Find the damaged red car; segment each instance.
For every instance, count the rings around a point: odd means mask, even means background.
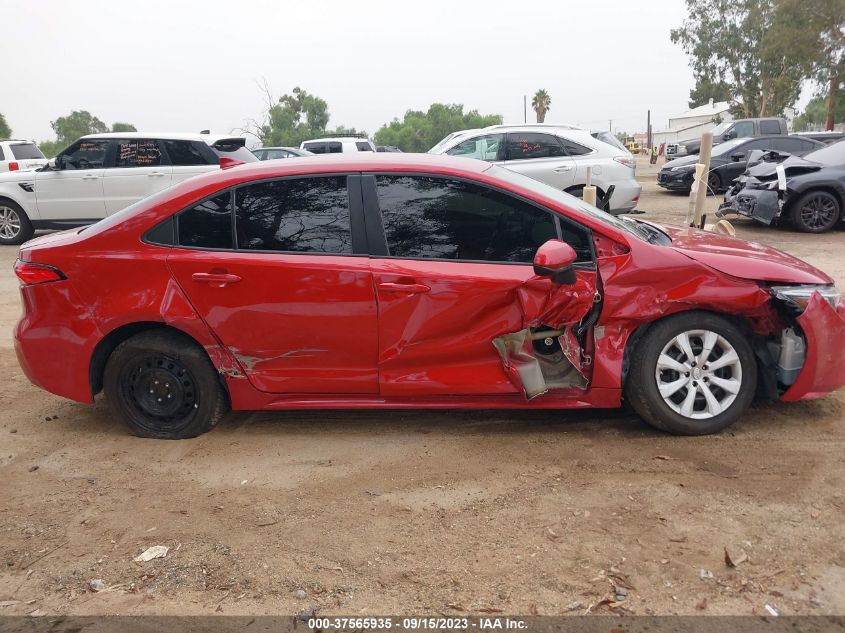
[[[15,332],[17,356],[30,381],[50,392],[88,404],[103,390],[114,412],[137,435],[161,438],[189,438],[210,430],[231,409],[410,408],[520,408],[549,409],[632,406],[645,421],[667,432],[692,435],[716,432],[737,420],[756,396],[790,401],[818,397],[845,384],[845,306],[828,275],[797,259],[765,246],[696,230],[671,228],[610,216],[542,183],[481,161],[426,155],[377,154],[318,157],[242,165],[194,178],[136,204],[92,226],[41,237],[22,245],[16,267],[25,309]]]

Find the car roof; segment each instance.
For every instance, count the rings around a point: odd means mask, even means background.
[[[31,140],[19,139],[0,139],[0,142],[12,143],[17,144],[35,144],[35,142]]]
[[[263,146],[254,149],[253,151],[266,150],[276,150],[297,151],[302,151],[299,147],[285,146]]]
[[[305,140],[303,143],[328,142],[358,142],[362,141],[369,142],[369,139],[365,137],[346,136],[342,137],[329,137]]]
[[[167,133],[145,132],[110,132],[85,135],[79,138],[92,139],[157,139],[203,141],[212,144],[223,139],[238,138],[244,138],[236,135],[188,133]]]
[[[554,128],[570,130],[585,130],[582,127],[570,124],[546,123],[536,123],[530,124],[525,123],[521,124],[500,124],[489,126],[483,129],[501,129],[505,128],[512,129],[527,129],[534,128],[545,129]]]

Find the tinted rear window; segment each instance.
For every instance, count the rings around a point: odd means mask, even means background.
[[[776,120],[762,120],[760,123],[760,132],[762,135],[773,134],[779,134],[781,130],[780,123]]]
[[[12,153],[16,159],[45,159],[44,155],[36,145],[31,143],[26,143],[24,144],[14,144],[10,145]]]
[[[201,165],[213,164],[206,152],[203,151],[199,143],[186,140],[165,140],[163,142],[172,165],[180,166]]]
[[[357,143],[356,141],[356,147],[358,151],[373,151],[371,146],[369,142],[365,141],[361,142],[362,141],[358,141]]]

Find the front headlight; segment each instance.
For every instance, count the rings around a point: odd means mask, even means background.
[[[684,165],[682,166],[671,167],[671,171],[694,171],[695,167],[695,165]]]
[[[801,311],[806,308],[813,293],[818,292],[835,310],[841,296],[840,292],[835,286],[829,285],[825,286],[819,285],[799,285],[795,286],[773,286],[769,289],[775,297],[796,307]]]

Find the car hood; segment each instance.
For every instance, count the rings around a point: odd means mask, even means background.
[[[686,156],[667,161],[663,167],[663,169],[671,169],[674,167],[689,165],[693,165],[697,163],[699,159],[698,155],[689,155],[691,156]]]
[[[786,175],[796,175],[800,173],[806,173],[822,169],[823,165],[810,161],[798,156],[791,155],[781,162],[762,162],[750,167],[747,171],[748,175],[760,179],[771,179],[776,177],[776,172],[778,165],[782,165],[785,171]]]
[[[14,183],[27,180],[31,181],[35,176],[35,169],[29,170],[19,170],[0,173],[0,184],[9,182]]]
[[[828,275],[807,263],[782,251],[757,243],[698,229],[660,226],[660,228],[672,238],[672,248],[696,261],[725,274],[749,280],[809,284],[832,284],[833,280]]]

